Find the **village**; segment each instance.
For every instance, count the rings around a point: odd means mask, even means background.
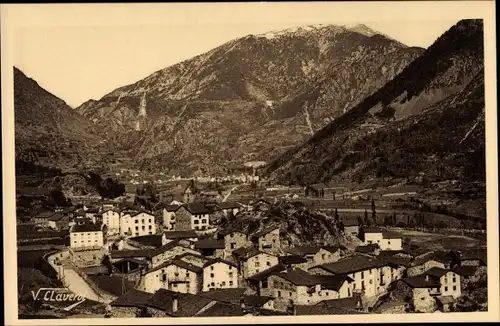
[[[260,197],[250,190],[246,196],[202,190],[196,180],[177,180],[174,185],[158,192],[158,203],[148,209],[136,203],[117,200],[97,200],[38,214],[32,222],[45,231],[32,233],[22,239],[18,238],[18,248],[29,247],[33,238],[40,240],[52,238],[68,239],[56,246],[44,245],[51,248],[43,257],[56,278],[74,293],[105,306],[104,317],[147,317],[247,316],[298,315],[472,311],[481,309],[480,304],[470,299],[470,292],[486,281],[486,249],[433,250],[408,245],[408,239],[387,227],[361,225],[360,219],[346,213],[340,217],[337,209],[325,222],[334,224],[344,242],[328,243],[293,243],[285,236],[291,231],[279,223],[263,223],[255,230],[239,227],[237,222],[241,215],[272,215],[272,208],[281,201],[291,202],[306,198],[315,201],[325,197],[325,190],[320,186],[308,186],[301,193],[288,191],[282,196]]]

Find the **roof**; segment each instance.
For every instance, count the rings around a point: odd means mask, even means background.
[[[154,234],[156,235],[147,235],[134,237],[128,238],[131,240],[139,243],[143,245],[155,247],[161,247],[162,245],[162,235],[158,235]]]
[[[223,302],[216,302],[205,310],[195,316],[205,317],[216,316],[243,316],[247,314],[247,313],[240,305],[230,304]]]
[[[401,239],[403,238],[401,234],[395,232],[389,231],[383,231],[382,234],[383,238],[388,239]]]
[[[317,280],[314,275],[310,274],[307,272],[301,269],[297,268],[292,268],[278,273],[274,275],[276,275],[290,282],[295,285],[304,286],[309,286],[313,285],[318,284]]]
[[[111,306],[120,307],[144,307],[152,296],[151,293],[146,292],[135,289],[131,289],[110,303]]]
[[[230,261],[223,259],[219,258],[215,258],[208,261],[203,265],[203,268],[205,268],[216,263],[222,263],[235,267],[237,267],[238,266],[234,263]]]
[[[121,296],[129,290],[134,288],[134,284],[125,277],[120,275],[89,275],[90,280],[97,285],[98,288],[115,296]]]
[[[374,253],[378,248],[379,250],[379,245],[377,244],[367,244],[369,245],[365,245],[356,247],[355,251],[357,252],[366,253]]]
[[[150,217],[154,217],[154,215],[150,212],[143,210],[139,210],[141,211],[138,211],[134,213],[131,214],[131,217],[134,217],[140,214],[146,214],[152,216]]]
[[[357,219],[345,219],[347,220],[342,220],[342,223],[344,226],[345,227],[359,226],[359,223]]]
[[[192,203],[184,204],[183,206],[186,210],[192,214],[208,214],[212,211],[207,207],[206,207],[204,203],[196,202]]]
[[[378,227],[363,227],[362,229],[364,233],[383,233],[384,231],[384,230]]]
[[[241,205],[239,203],[233,202],[223,202],[216,204],[222,209],[234,209],[241,208]]]
[[[42,212],[34,216],[36,218],[49,218],[56,214],[55,212],[51,211],[44,211],[46,212]]]
[[[460,259],[461,261],[468,260],[481,260],[486,263],[487,261],[487,253],[486,249],[479,248],[481,249],[470,249],[464,250],[460,252]]]
[[[167,239],[181,239],[194,238],[198,238],[198,234],[193,230],[188,230],[190,231],[165,231],[164,233]]]
[[[182,206],[178,205],[166,205],[162,208],[164,209],[168,212],[175,212]]]
[[[411,265],[413,266],[417,266],[429,261],[433,260],[444,264],[448,263],[452,261],[452,257],[447,254],[448,253],[442,252],[429,252],[425,254],[418,257],[414,259]]]
[[[239,305],[242,297],[247,290],[246,288],[231,288],[227,289],[216,289],[205,292],[201,292],[197,295],[213,300],[218,301],[235,304]]]
[[[277,225],[274,225],[264,228],[260,231],[255,233],[254,236],[257,237],[265,236],[267,234],[277,229],[279,229],[281,228]]]
[[[59,221],[63,219],[69,219],[68,216],[64,215],[65,214],[56,213],[50,217],[49,220],[52,221]]]
[[[210,239],[200,239],[202,240],[198,240],[195,244],[195,248],[200,249],[223,249],[225,248],[225,244],[224,240]]]
[[[432,280],[427,280],[425,276],[420,275],[412,277],[402,279],[400,280],[413,288],[433,288],[440,287],[440,283]]]
[[[152,250],[148,249],[139,249],[135,250],[114,250],[110,252],[111,257],[115,259],[116,258],[123,258],[144,257],[150,257],[152,253]]]
[[[272,300],[274,300],[274,298],[266,296],[251,295],[247,295],[243,297],[244,301],[245,304],[249,306],[256,307],[261,307],[269,301]]]
[[[182,247],[188,249],[188,248],[182,245],[181,245],[179,240],[173,240],[162,246],[152,251],[152,257],[156,256],[172,249],[176,247]]]
[[[317,266],[312,267],[309,269],[318,267],[323,269],[334,274],[347,274],[379,267],[380,265],[380,261],[375,259],[370,259],[369,257],[359,256],[352,256],[340,260],[333,263],[329,263]]]
[[[321,284],[323,288],[332,290],[337,291],[339,291],[342,286],[346,281],[349,282],[355,281],[352,279],[344,275],[314,275],[314,279],[316,279],[316,284]]]
[[[177,258],[172,259],[174,260],[170,260],[146,272],[146,273],[150,273],[161,269],[171,265],[175,265],[177,266],[193,272],[196,273],[201,273],[203,269],[199,267],[184,261]]]
[[[103,227],[100,224],[86,223],[85,224],[75,225],[72,227],[70,232],[74,233],[77,232],[93,232],[102,231],[101,227]]]
[[[440,278],[441,277],[450,271],[448,270],[437,267],[432,267],[432,268],[426,271],[425,274],[426,274]]]
[[[138,259],[132,258],[124,258],[117,261],[113,262],[113,264],[127,262],[132,262],[141,265],[148,265],[148,263],[146,261]]]
[[[243,260],[247,260],[250,258],[260,254],[264,254],[272,256],[275,256],[271,254],[266,252],[263,252],[252,247],[246,248],[242,247],[235,250],[231,253],[235,256],[238,257]]]
[[[440,296],[436,297],[436,300],[440,302],[443,305],[450,304],[454,302],[455,300],[452,295],[449,295],[445,296]]]
[[[413,258],[409,257],[401,256],[397,254],[393,256],[388,258],[387,261],[390,265],[402,266],[406,267],[410,266],[412,259]]]
[[[289,265],[305,263],[307,262],[307,259],[299,255],[289,255],[287,256],[279,257],[279,261],[283,264],[287,264],[285,265],[291,264]]]
[[[152,307],[164,311],[169,314],[180,317],[188,317],[193,316],[213,300],[196,295],[187,293],[183,293],[175,292],[164,289],[160,289],[155,292],[147,302],[146,304],[148,307]],[[178,303],[178,309],[175,313],[172,311],[173,301],[174,297],[177,297]]]
[[[467,277],[474,276],[478,268],[475,266],[457,266],[452,269],[452,271],[455,273],[461,276]]]
[[[258,282],[263,280],[269,277],[270,276],[280,272],[284,270],[286,270],[286,266],[283,264],[277,264],[259,273],[255,274],[248,278],[249,281]]]
[[[224,236],[228,235],[232,233],[240,233],[245,235],[249,235],[247,234],[249,233],[244,230],[240,229],[239,228],[235,226],[231,226],[231,227],[226,228],[218,232],[219,235]]]
[[[363,314],[363,312],[356,309],[358,304],[359,299],[355,297],[349,297],[349,298],[330,300],[325,300],[320,302],[315,305],[296,305],[296,315],[333,315],[356,314]]]

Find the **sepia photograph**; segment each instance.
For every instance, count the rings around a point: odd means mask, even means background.
[[[114,324],[241,323],[281,322],[344,321],[352,321],[498,320],[498,227],[495,30],[493,1],[392,2],[88,4],[2,5],[2,94],[5,308],[12,324]]]

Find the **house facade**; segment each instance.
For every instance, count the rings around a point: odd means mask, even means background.
[[[209,291],[215,289],[219,289],[238,288],[238,276],[237,265],[229,261],[220,259],[209,260],[204,266],[203,269],[203,291]]]
[[[108,234],[119,234],[120,232],[120,219],[121,215],[120,211],[113,209],[109,209],[108,207],[108,209],[102,212],[102,217],[103,225],[107,225]]]
[[[441,284],[440,291],[440,296],[451,296],[455,299],[461,296],[461,276],[453,271],[435,267],[427,271],[425,275],[430,278],[435,282]]]
[[[392,292],[393,297],[403,300],[409,303],[413,311],[417,312],[428,313],[436,311],[436,302],[435,298],[439,293],[440,284],[420,276],[408,278],[402,279],[397,282],[393,291]]]
[[[243,258],[241,263],[242,267],[242,274],[245,279],[278,264],[279,260],[278,256],[273,255],[265,252],[253,251],[251,254]]]
[[[402,237],[397,234],[391,232],[387,232],[376,228],[364,228],[363,231],[364,243],[365,245],[374,244],[378,244],[380,249],[381,250],[385,250],[398,251],[403,249],[403,241]]]
[[[175,230],[205,230],[209,229],[210,225],[210,210],[202,203],[189,203],[191,204],[186,204],[179,207],[175,215]]]
[[[156,234],[156,228],[155,219],[153,215],[146,212],[139,212],[134,214],[129,214],[123,215],[121,219],[120,232],[121,235],[126,235],[135,237],[138,236],[151,235]]]
[[[224,236],[225,250],[226,257],[227,257],[231,256],[232,252],[237,249],[239,248],[252,246],[252,243],[248,235],[243,232],[239,231],[229,231],[222,235]]]
[[[275,253],[279,252],[281,248],[280,241],[280,228],[276,226],[274,227],[270,227],[256,233],[253,238],[256,243],[259,250],[268,252]]]
[[[104,245],[104,238],[101,225],[89,224],[84,224],[82,225],[73,225],[70,230],[70,246],[72,249],[89,248],[102,248]]]
[[[171,231],[171,230],[175,230],[175,217],[176,213],[180,206],[176,205],[168,205],[162,209],[163,223],[164,230]]]
[[[202,274],[202,268],[188,263],[181,260],[177,259],[173,261],[170,261],[150,270],[143,275],[142,290],[151,293],[153,293],[162,288],[175,292],[195,294],[201,291],[203,279]]]

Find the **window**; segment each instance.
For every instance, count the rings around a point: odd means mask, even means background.
[[[455,286],[453,286],[453,291],[456,291],[457,289],[457,287]]]
[[[149,224],[149,230],[153,229],[152,228],[151,224],[150,226]]]
[[[260,265],[261,264],[257,261],[256,263],[255,261],[255,267],[259,267]]]
[[[149,234],[150,235],[152,235],[154,233],[150,231]]]
[[[232,286],[233,285],[233,281],[229,281],[229,285]]]
[[[145,230],[145,226],[143,224],[142,229],[144,232]]]
[[[177,288],[177,283],[174,283],[173,286],[175,288]]]
[[[256,269],[256,273],[259,273],[259,269]]]
[[[186,277],[189,277],[190,275],[190,274],[187,270],[186,272]]]
[[[142,224],[146,223],[144,221],[146,220],[142,219],[141,222]]]
[[[455,283],[456,282],[456,278],[454,274],[453,279],[453,283]]]
[[[327,296],[329,296],[329,292],[327,290],[326,295]]]
[[[268,283],[267,279],[266,279],[262,281],[261,284],[261,288],[266,288],[268,287]]]
[[[135,223],[137,224],[138,223],[138,219],[135,219]]]
[[[214,270],[214,267],[212,266],[209,267],[211,268],[209,269]]]
[[[322,254],[322,260],[325,260],[326,256],[325,254]]]
[[[230,237],[233,238],[234,236],[233,232],[232,234],[231,232]]]
[[[151,217],[149,220],[148,218],[148,222],[151,223]]]
[[[173,274],[177,277],[180,275],[178,274],[180,273],[176,272]]]
[[[446,292],[448,291],[448,287],[446,285],[444,288],[445,293]]]
[[[232,270],[232,266],[229,266],[229,270]]]
[[[214,278],[214,273],[211,273],[210,276],[212,278]]]
[[[136,231],[140,229],[139,228],[137,225],[135,228]]]
[[[226,284],[225,280],[224,282],[223,280],[221,283],[221,286],[225,286]]]
[[[230,246],[231,249],[235,249],[236,245],[236,243],[231,243]]]
[[[206,224],[207,222],[206,218],[205,220],[204,218],[201,222],[203,223],[201,224]]]
[[[210,284],[212,287],[216,285],[215,284],[214,282],[210,282],[212,283]]]
[[[271,264],[268,260],[266,263],[267,266],[271,266]]]
[[[233,273],[231,272],[229,272],[229,277],[232,278],[233,277]]]
[[[289,297],[292,297],[292,292],[289,292]]]
[[[199,224],[199,220],[194,220],[194,224]]]
[[[278,297],[281,297],[281,291],[278,291]]]
[[[162,274],[161,280],[164,281],[168,280],[167,279],[167,275],[166,274]]]

